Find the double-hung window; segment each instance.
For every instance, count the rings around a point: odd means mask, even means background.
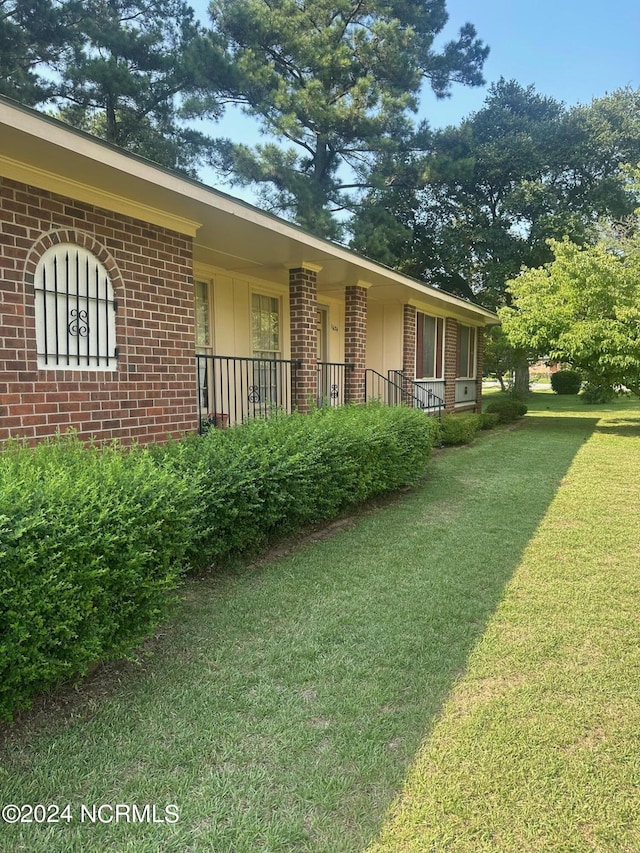
[[[210,287],[208,282],[202,281],[196,281],[194,289],[195,291],[195,324],[196,352],[199,354],[209,354],[213,351],[212,346],[211,314]]]
[[[459,324],[458,329],[458,364],[457,377],[471,379],[475,378],[476,328]]]
[[[269,363],[281,358],[281,327],[280,298],[255,292],[252,294],[251,309],[253,369],[252,404],[278,403],[280,398],[278,383],[278,370],[276,365]]]
[[[252,293],[252,349],[254,358],[269,358],[274,359],[280,357],[280,298],[257,293]]]
[[[444,319],[417,312],[416,354],[416,379],[443,379]]]

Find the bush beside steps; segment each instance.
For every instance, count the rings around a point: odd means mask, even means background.
[[[507,423],[525,414],[527,410],[526,405],[509,401],[499,401],[500,405],[496,405],[497,401],[489,405],[486,411],[480,414],[470,413],[449,413],[443,414],[440,421],[437,435],[441,445],[449,446],[470,443],[479,430],[487,430],[495,428],[499,423]]]
[[[528,412],[528,407],[522,402],[516,399],[511,398],[507,399],[493,400],[486,406],[485,413],[493,414],[497,414],[499,423],[503,424],[512,422],[524,416]]]

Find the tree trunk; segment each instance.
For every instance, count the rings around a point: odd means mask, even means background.
[[[107,141],[114,144],[118,144],[118,132],[115,102],[115,98],[109,93],[106,98],[105,106],[106,120],[106,137]]]
[[[514,372],[515,376],[514,381],[514,386],[513,390],[516,395],[526,396],[529,392],[529,384],[530,380],[529,373],[529,364],[525,354],[517,357],[514,367]]]

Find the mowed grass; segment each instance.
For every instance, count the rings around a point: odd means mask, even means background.
[[[368,853],[407,853],[411,851],[566,853],[637,853],[640,849],[640,447],[640,412],[631,407],[625,410],[609,405],[561,482],[556,497],[526,549],[503,599],[451,694],[432,733],[424,740],[401,795],[397,800],[377,841],[368,847]],[[550,398],[554,416],[575,406],[575,398]],[[530,429],[545,429],[546,399],[539,394],[540,414],[530,420]]]
[[[483,434],[473,446],[437,454],[424,484],[279,557],[189,581],[173,621],[162,627],[141,662],[105,667],[76,689],[51,698],[4,733],[0,756],[0,803],[70,804],[69,819],[53,824],[0,825],[0,850],[39,853],[110,851],[145,853],[348,853],[365,850],[439,851],[638,850],[632,814],[638,803],[638,656],[635,535],[638,528],[638,410],[622,403],[602,412],[550,395],[537,395],[535,411],[518,428]],[[81,822],[80,806],[155,804],[158,822]],[[166,804],[177,804],[179,821],[161,822]]]

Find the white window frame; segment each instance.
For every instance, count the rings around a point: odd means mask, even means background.
[[[85,247],[71,243],[60,243],[47,249],[38,261],[34,279],[37,361],[39,370],[86,370],[98,372],[117,371],[118,353],[115,319],[117,302],[109,273],[99,259]]]
[[[429,314],[421,311],[417,311],[416,316],[416,353],[415,380],[440,381],[444,379],[445,341],[445,323],[444,318]],[[422,369],[422,364],[418,365],[418,358],[419,354],[418,345],[418,325],[425,316],[434,321],[436,340],[434,344],[433,365],[433,375],[429,376],[425,376],[419,375]],[[437,352],[438,322],[440,325],[441,332],[440,336],[440,353]],[[436,375],[438,362],[440,362],[440,376]]]
[[[252,405],[267,407],[278,404],[281,398],[281,365],[269,364],[270,361],[282,360],[283,356],[283,307],[281,295],[253,287],[250,291],[250,339],[253,362],[253,372],[252,383],[249,390],[252,397]],[[255,297],[272,300],[277,305],[278,333],[278,349],[256,349],[254,337],[254,301]]]
[[[476,366],[477,334],[477,328],[473,326],[469,326],[465,324],[458,324],[457,347],[457,378],[471,380],[476,378]],[[468,334],[466,346],[467,374],[463,374],[460,368],[462,345],[462,329],[467,330]]]
[[[250,290],[250,337],[252,357],[264,359],[283,359],[283,312],[282,299],[280,294],[271,293],[257,289]],[[278,327],[278,345],[277,349],[257,349],[254,345],[254,297],[264,298],[275,301],[277,305]]]
[[[209,355],[214,353],[214,331],[213,298],[213,283],[210,279],[202,278],[197,278],[194,282],[194,300],[195,336],[196,354],[202,354]],[[208,342],[199,341],[198,337],[199,327],[199,311],[202,300],[205,303],[202,307],[206,313],[206,328],[208,336]],[[199,298],[199,289],[203,288],[206,296],[204,301]]]

